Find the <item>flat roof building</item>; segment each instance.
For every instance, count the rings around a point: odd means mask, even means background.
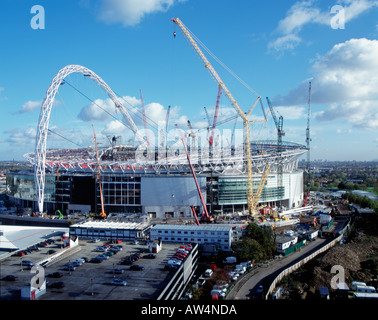
[[[156,240],[160,239],[164,242],[179,243],[192,242],[200,244],[200,245],[213,244],[217,245],[222,251],[230,251],[232,242],[232,226],[228,225],[181,225],[159,224],[151,228],[150,233],[150,240]]]
[[[127,240],[142,239],[146,238],[147,233],[151,226],[147,223],[122,222],[102,221],[85,221],[87,222],[75,224],[70,227],[70,235],[75,235],[81,238],[95,239],[99,239],[116,240],[114,239]]]

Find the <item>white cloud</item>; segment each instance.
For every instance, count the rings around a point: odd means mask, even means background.
[[[30,100],[26,102],[22,105],[21,111],[20,109],[19,113],[21,114],[26,113],[30,113],[39,108],[41,108],[42,104],[42,101],[32,101]]]
[[[329,104],[325,110],[316,113],[316,119],[320,121],[331,121],[339,119],[345,120],[353,126],[373,129],[378,127],[378,92],[376,88],[378,87],[378,62],[376,58],[378,55],[378,40],[370,40],[364,38],[360,39],[352,39],[336,45],[327,53],[316,61],[313,66],[314,78],[312,81],[311,96],[312,105],[321,104]],[[283,106],[306,105],[308,100],[308,79],[290,91],[287,95],[275,97],[273,104]]]
[[[185,2],[182,0],[102,0],[99,13],[99,19],[104,22],[108,24],[116,23],[120,23],[127,27],[128,26],[133,26],[139,24],[145,15],[161,12],[165,12],[173,6],[177,2]]]
[[[101,99],[97,99],[92,102],[88,105],[82,108],[78,116],[79,119],[85,121],[95,120],[102,121],[107,121],[113,117],[111,116],[116,116],[116,109],[115,105],[112,100],[109,98],[105,100]],[[134,107],[139,104],[140,104],[140,100],[134,97],[125,96],[120,99],[122,104],[124,105],[127,110]]]
[[[35,128],[28,128],[24,130],[17,128],[11,128],[13,129],[9,129],[4,132],[5,134],[9,135],[5,142],[6,142],[12,146],[16,146],[18,148],[21,146],[30,146],[30,145],[34,146],[35,142],[36,135],[36,131]]]
[[[21,108],[21,109],[17,112],[21,114],[26,113],[31,113],[38,109],[41,109],[43,102],[44,101],[35,101],[29,100],[23,104]],[[53,102],[53,107],[55,107],[63,104],[61,101],[55,100]]]
[[[289,120],[293,120],[300,119],[306,116],[306,109],[302,106],[296,105],[298,106],[280,106],[274,107],[275,111],[276,111],[281,115],[282,115],[284,119]]]
[[[280,20],[275,31],[279,36],[268,44],[268,49],[272,49],[276,52],[292,50],[302,42],[302,39],[299,35],[300,31],[308,24],[328,25],[331,29],[331,19],[335,15],[331,13],[331,8],[323,11],[314,5],[315,1],[313,0],[305,0],[297,2],[289,8],[284,18]],[[354,19],[366,11],[378,6],[378,0],[341,0],[336,3],[342,6],[344,10],[345,24]]]

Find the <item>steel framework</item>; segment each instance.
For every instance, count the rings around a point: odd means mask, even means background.
[[[50,115],[55,96],[60,86],[66,77],[72,73],[80,73],[96,82],[107,94],[114,103],[116,108],[120,111],[124,118],[129,124],[132,130],[140,141],[144,141],[137,127],[124,106],[122,104],[117,96],[105,82],[96,74],[88,68],[78,65],[68,65],[60,70],[53,79],[46,93],[41,110],[39,118],[35,147],[34,160],[34,170],[36,191],[39,213],[43,212],[45,179],[46,159],[46,147]]]

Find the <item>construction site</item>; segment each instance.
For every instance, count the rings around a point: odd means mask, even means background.
[[[9,198],[14,204],[30,210],[36,215],[50,214],[63,215],[78,213],[97,218],[104,218],[112,216],[131,216],[152,219],[175,219],[195,222],[211,222],[226,215],[234,217],[252,217],[259,220],[280,218],[278,212],[300,207],[306,202],[303,170],[298,169],[298,159],[309,150],[309,122],[306,131],[307,146],[284,141],[283,116],[277,116],[270,100],[265,98],[277,131],[277,139],[260,141],[251,138],[250,125],[256,122],[266,123],[268,119],[268,107],[265,111],[262,97],[258,96],[250,109],[244,112],[202,51],[196,41],[194,36],[178,18],[171,21],[182,33],[218,86],[218,93],[212,120],[205,108],[209,126],[203,129],[193,129],[190,122],[185,130],[176,125],[173,130],[168,131],[169,107],[166,116],[165,126],[157,128],[145,128],[157,131],[156,138],[143,133],[137,126],[120,99],[100,77],[88,68],[77,65],[69,65],[60,70],[51,83],[42,106],[37,132],[35,151],[24,155],[34,170],[7,173],[7,185]],[[57,91],[70,73],[78,73],[91,79],[105,91],[134,134],[136,145],[125,145],[120,143],[120,137],[110,137],[108,146],[98,147],[93,123],[94,146],[75,149],[47,149],[47,136],[52,132],[48,127],[51,110]],[[226,96],[235,111],[235,115],[226,121],[242,119],[243,129],[235,131],[236,121],[233,130],[220,132],[218,119],[219,101],[221,94]],[[257,105],[261,106],[264,117],[256,120],[250,116]],[[167,135],[176,135],[176,141],[170,145],[167,141]],[[145,118],[141,91],[142,111]],[[308,107],[310,111],[310,93]]]

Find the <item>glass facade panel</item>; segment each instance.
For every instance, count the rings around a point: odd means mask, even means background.
[[[245,178],[220,178],[218,181],[218,205],[237,204],[247,204],[247,186]],[[266,182],[260,197],[260,202],[273,201],[278,200],[284,198],[285,192],[285,186],[267,186]],[[252,184],[255,192],[258,188],[260,181],[256,179]]]

